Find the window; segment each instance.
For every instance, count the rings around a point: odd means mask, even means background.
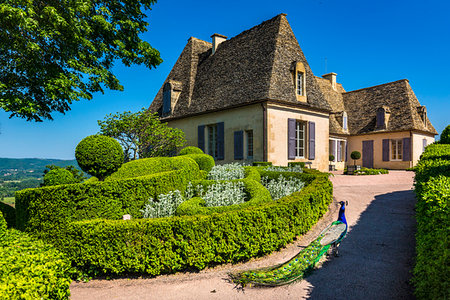
[[[402,160],[403,151],[403,141],[400,139],[396,140],[391,140],[391,160],[394,161]]]
[[[347,130],[348,126],[348,121],[346,112],[343,112],[343,118],[342,123],[344,131],[345,130]]]
[[[329,142],[329,154],[334,156],[334,162],[340,162],[345,161],[345,140],[334,139],[330,139]]]
[[[215,158],[217,158],[218,154],[217,131],[217,124],[213,124],[215,125],[210,125],[207,127],[208,131],[208,154]]]
[[[298,121],[296,122],[295,135],[295,156],[298,157],[303,158],[305,157],[306,133],[306,123],[304,122]]]
[[[296,85],[297,95],[303,96],[304,94],[304,73],[302,72],[297,72]]]
[[[171,100],[172,88],[170,83],[166,83],[163,88],[163,106],[162,110],[163,116],[165,116],[170,115],[171,111]]]
[[[252,159],[253,157],[253,132],[252,130],[248,130],[247,132],[246,130],[247,149],[247,159]]]

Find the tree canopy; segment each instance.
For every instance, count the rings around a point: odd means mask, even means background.
[[[176,128],[167,127],[167,123],[161,123],[157,114],[153,114],[144,108],[142,110],[134,113],[128,111],[121,113],[111,114],[107,115],[103,121],[99,120],[98,124],[100,127],[100,134],[112,137],[118,140],[123,148],[126,161],[139,158],[163,156],[170,156],[176,154],[177,150],[185,144],[186,140],[183,132]]]
[[[143,64],[149,68],[155,67],[162,62],[158,51],[147,42],[140,39],[139,35],[147,30],[144,10],[148,10],[157,0],[85,0],[81,1],[63,0],[3,0],[0,5],[0,108],[10,113],[10,117],[14,116],[36,121],[52,118],[52,112],[66,112],[72,102],[82,99],[91,99],[94,92],[104,92],[104,88],[115,90],[124,90],[111,70],[115,61],[119,60],[126,66]]]

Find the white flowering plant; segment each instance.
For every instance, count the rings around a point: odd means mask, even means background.
[[[148,202],[141,211],[143,214],[143,218],[155,218],[166,217],[174,215],[175,211],[179,204],[181,204],[184,200],[180,191],[178,190],[168,192],[167,194],[160,194],[155,202],[153,198],[149,198]]]
[[[284,167],[280,166],[269,166],[264,169],[265,171],[284,172],[292,172],[303,173],[303,171],[302,167],[298,165],[295,165],[293,166]]]
[[[240,179],[244,178],[245,174],[244,170],[243,165],[242,165],[238,163],[229,163],[231,164],[219,165],[214,166],[208,174],[207,179],[212,180],[229,180]]]
[[[273,200],[277,200],[283,197],[291,194],[297,191],[300,191],[304,186],[304,182],[297,178],[293,177],[286,178],[280,175],[278,179],[273,179],[271,180],[267,177],[262,177],[261,182],[269,191]]]
[[[234,182],[231,181],[227,182],[220,182],[210,185],[205,193],[202,197],[204,199],[206,207],[228,206],[242,203],[246,201],[245,186],[243,182],[239,181]]]

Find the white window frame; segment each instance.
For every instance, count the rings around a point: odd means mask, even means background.
[[[390,154],[389,152],[390,161],[402,161],[403,159],[403,140],[401,139],[391,139],[390,142]],[[394,146],[395,144],[395,148]]]
[[[307,122],[305,121],[296,120],[295,133],[295,158],[305,158],[306,156],[307,146]],[[300,147],[301,142],[303,139],[303,147]],[[300,153],[303,148],[303,155],[300,155]],[[303,131],[300,131],[301,127],[303,127]],[[302,136],[300,137],[301,132]]]
[[[333,138],[329,138],[329,142],[333,140],[334,142],[335,140],[334,147],[334,151],[331,150],[333,149],[329,149],[329,155],[332,155],[333,151],[335,153],[333,162],[341,162],[345,162],[346,157],[345,156],[345,146],[346,140],[344,139]],[[341,156],[341,160],[339,161],[337,156],[338,150],[337,152],[338,146],[339,148],[342,142]]]
[[[305,94],[305,73],[301,71],[297,71],[296,74],[295,83],[296,81],[296,95],[300,96],[304,96]],[[299,80],[299,75],[301,75],[301,80]],[[302,84],[299,84],[300,83]]]

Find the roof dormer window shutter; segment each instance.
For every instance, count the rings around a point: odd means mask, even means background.
[[[376,127],[379,128],[384,128],[385,118],[385,113],[383,108],[381,108],[377,110],[376,121]]]
[[[166,116],[171,114],[171,107],[172,101],[171,97],[172,91],[172,87],[170,83],[166,83],[163,88],[163,108],[162,110],[163,116]]]

